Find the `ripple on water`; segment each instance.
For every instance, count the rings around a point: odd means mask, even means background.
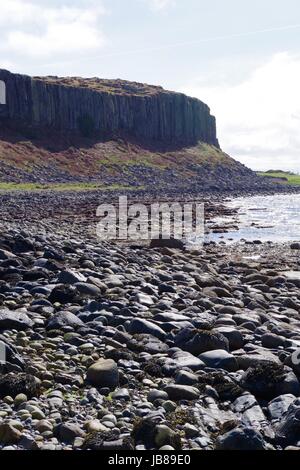
[[[264,241],[283,242],[300,241],[300,194],[293,194],[291,195],[258,196],[241,198],[237,198],[227,203],[230,208],[238,208],[238,222],[239,230],[222,233],[212,233],[207,236],[208,241],[224,241],[233,243],[245,239],[249,241],[259,240]],[[220,219],[219,217],[218,222],[228,222],[228,218]]]

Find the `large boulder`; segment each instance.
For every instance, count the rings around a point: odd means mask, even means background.
[[[12,444],[16,444],[20,441],[22,437],[22,433],[11,424],[9,423],[1,423],[0,426],[0,444],[5,445]]]
[[[15,329],[19,331],[28,329],[32,327],[34,323],[28,316],[25,312],[17,311],[11,311],[5,308],[0,310],[0,330],[6,330]]]
[[[23,373],[9,373],[0,377],[0,397],[3,398],[7,396],[14,398],[20,394],[25,394],[29,398],[34,397],[38,395],[40,390],[40,381],[35,377],[29,374]]]
[[[66,311],[62,311],[49,318],[46,324],[46,329],[49,330],[53,330],[62,328],[66,326],[73,327],[71,328],[76,328],[83,327],[84,323],[77,317],[73,313]]]
[[[254,395],[255,397],[269,400],[285,394],[291,394],[297,396],[300,394],[300,385],[296,376],[289,368],[272,363],[267,363],[251,367],[244,373],[241,379],[240,385]]]
[[[61,271],[58,276],[58,282],[62,284],[74,284],[80,282],[86,282],[86,277],[82,274],[73,270],[69,269],[63,271]]]
[[[200,394],[199,390],[196,387],[185,385],[172,384],[165,387],[164,390],[168,395],[169,399],[177,401],[184,400],[190,401],[199,399]]]
[[[150,321],[143,319],[136,319],[132,320],[129,326],[129,333],[133,334],[146,334],[151,335],[158,338],[162,340],[166,337],[166,333],[164,332],[162,328],[155,324]]]
[[[101,388],[106,387],[113,390],[119,385],[119,373],[117,365],[114,360],[110,359],[100,359],[92,365],[91,365],[87,371],[87,381],[93,385]]]
[[[7,343],[7,339],[0,335],[0,366],[1,370],[5,372],[9,372],[13,370],[18,371],[23,371],[25,363],[23,358],[18,353],[15,347]]]
[[[204,362],[206,366],[210,368],[223,369],[232,372],[238,369],[236,358],[231,354],[224,350],[216,350],[212,351],[208,351],[204,353],[200,354],[199,359]]]
[[[216,441],[216,449],[219,450],[266,450],[266,444],[262,436],[259,432],[254,429],[247,427],[242,426],[234,429],[218,437]]]
[[[290,405],[286,414],[278,426],[276,432],[276,437],[280,442],[280,443],[285,446],[299,443],[300,437],[300,401],[299,399]]]
[[[189,328],[185,328],[178,333],[174,338],[174,342],[176,346],[197,356],[207,351],[218,350],[223,349],[221,350],[229,351],[229,342],[227,338],[222,334],[216,331],[212,330],[202,330]]]

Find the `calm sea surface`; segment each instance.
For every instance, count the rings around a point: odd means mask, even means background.
[[[209,240],[235,242],[244,239],[251,241],[255,240],[281,242],[300,241],[300,194],[292,195],[259,196],[234,199],[227,203],[228,207],[237,208],[239,213],[232,220],[233,225],[238,225],[239,230],[230,230],[226,233],[212,233],[205,238]],[[214,219],[214,223],[222,225],[223,222],[228,223],[228,218]]]

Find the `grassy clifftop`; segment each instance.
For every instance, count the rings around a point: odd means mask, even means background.
[[[271,170],[272,171],[262,172],[258,172],[258,175],[282,182],[282,184],[293,185],[300,185],[300,175],[295,174],[291,172],[287,172],[278,170],[275,171]]]

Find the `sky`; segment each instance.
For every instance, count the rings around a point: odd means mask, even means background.
[[[300,172],[300,0],[68,0],[0,0],[0,67],[15,72],[33,75],[49,75],[118,78],[159,85],[171,90],[182,92],[198,98],[207,103],[216,117],[219,141],[222,149],[233,157],[255,170],[282,169]]]

